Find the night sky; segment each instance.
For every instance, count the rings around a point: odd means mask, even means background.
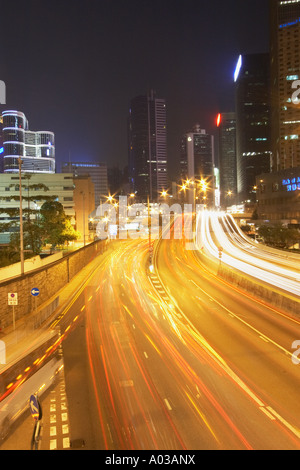
[[[0,0],[1,29],[0,52],[0,79],[5,81],[7,89],[7,104],[2,109],[16,109],[25,113],[31,130],[49,130],[55,132],[57,167],[58,172],[62,161],[100,161],[123,168],[127,163],[127,117],[131,98],[146,93],[149,88],[156,90],[157,96],[167,100],[168,156],[171,169],[175,169],[178,161],[180,137],[197,122],[209,132],[213,132],[216,113],[234,110],[233,72],[239,53],[269,52],[268,0],[47,0]]]

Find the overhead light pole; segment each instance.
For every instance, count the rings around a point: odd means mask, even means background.
[[[22,180],[21,169],[22,161],[20,156],[18,160],[19,166],[19,186],[20,206],[20,255],[21,271],[21,275],[25,274],[24,273],[24,244],[23,223],[23,218],[22,197]]]
[[[82,213],[83,217],[82,223],[83,221],[83,244],[85,247],[86,243],[86,228],[85,211],[85,195],[84,191],[81,191],[82,199],[83,215]]]

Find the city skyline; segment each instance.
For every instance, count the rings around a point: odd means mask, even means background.
[[[184,6],[179,2],[131,2],[125,7],[120,3],[101,2],[101,6],[91,0],[86,8],[76,2],[70,12],[66,3],[51,3],[51,10],[46,3],[32,0],[25,5],[17,2],[18,9],[7,4],[2,8],[1,27],[3,32],[2,51],[0,62],[1,80],[5,81],[7,89],[7,109],[17,109],[23,111],[29,118],[32,128],[50,128],[56,134],[56,156],[58,164],[69,159],[73,161],[92,160],[108,162],[124,167],[127,163],[127,136],[126,121],[131,99],[153,88],[166,99],[167,106],[168,154],[172,169],[174,161],[179,162],[180,137],[197,122],[210,132],[214,129],[216,112],[229,112],[234,104],[233,72],[239,53],[263,52],[268,50],[268,2],[256,1],[237,2],[233,0],[225,3],[211,2],[207,5],[192,1],[185,2]],[[25,38],[23,52],[18,48],[21,38]],[[8,25],[12,22],[17,26],[12,34]],[[40,21],[46,11],[47,21]],[[254,20],[256,35],[252,35]]]
[[[0,213],[0,450],[100,450],[105,465],[201,464],[202,450],[300,450],[299,360],[300,356],[300,0],[85,0],[16,0],[1,7],[0,78]]]

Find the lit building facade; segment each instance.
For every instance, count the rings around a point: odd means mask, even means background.
[[[294,227],[300,228],[300,167],[297,167],[257,176],[257,199],[258,203],[257,208],[259,219],[269,222],[274,225],[280,223]]]
[[[236,89],[235,91],[236,101],[236,141],[237,163],[237,195],[239,203],[251,202],[255,203],[256,197],[255,191],[256,181],[256,176],[262,173],[266,173],[270,171],[271,150],[270,97],[270,75],[269,54],[252,54],[240,56],[235,71],[234,77]]]
[[[130,190],[135,193],[139,200],[146,201],[148,196],[153,200],[157,200],[161,193],[168,188],[167,159],[167,135],[166,112],[166,100],[157,98],[155,92],[151,91],[148,95],[139,96],[131,100],[128,123],[129,167]]]
[[[215,204],[215,179],[214,136],[209,134],[197,124],[194,127],[191,132],[186,133],[181,140],[180,158],[181,174],[182,180],[205,181],[207,186],[207,194],[204,196],[207,197],[207,204],[211,206]]]
[[[61,168],[63,173],[72,173],[75,181],[77,177],[90,176],[94,186],[94,195],[95,205],[94,209],[97,209],[101,202],[105,202],[108,195],[108,172],[106,163],[88,162],[64,162]]]
[[[24,113],[17,111],[10,110],[2,112],[1,117],[3,150],[1,154],[2,164],[2,171],[5,173],[19,173],[19,160],[21,157],[22,173],[38,173],[47,174],[55,173],[55,138],[53,132],[43,131],[30,131],[27,119]]]
[[[220,184],[220,190],[221,206],[224,207],[234,204],[237,192],[237,170],[236,147],[236,115],[233,111],[229,113],[220,113],[217,118],[218,136],[219,158]]]
[[[75,227],[75,211],[73,174],[61,174],[57,173],[51,174],[43,174],[33,173],[29,175],[22,174],[23,218],[27,208],[36,212],[38,218],[39,209],[49,196],[55,197],[56,200],[62,204],[65,214],[70,217],[72,223]],[[0,222],[5,224],[14,220],[9,215],[9,211],[5,212],[6,209],[19,209],[20,204],[19,199],[20,192],[19,189],[19,175],[11,173],[0,174],[0,199],[1,203]],[[0,244],[7,244],[10,240],[11,233],[19,230],[19,226],[0,233]],[[41,184],[45,185],[47,191],[36,186]]]
[[[89,228],[94,224],[90,224],[91,215],[95,209],[95,204],[94,185],[90,176],[78,176],[73,179],[74,183],[74,201],[76,216],[76,229],[80,234],[82,238],[78,239],[84,243],[90,242],[93,237],[93,235]]]
[[[272,124],[272,161],[271,163],[272,171],[277,171],[300,166],[300,92],[296,91],[300,89],[300,0],[281,1],[279,0],[270,0],[270,46],[271,62]],[[297,99],[293,99],[295,91]]]

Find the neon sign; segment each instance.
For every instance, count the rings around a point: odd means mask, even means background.
[[[286,179],[282,180],[282,185],[286,187],[288,192],[292,192],[295,191],[300,190],[300,177],[294,177],[296,178]]]
[[[238,60],[234,74],[234,82],[237,82],[238,77],[242,67],[242,61],[243,63],[242,56],[241,54],[238,59]]]
[[[300,22],[300,18],[299,18],[295,20],[294,21],[279,25],[279,26],[281,29],[284,28],[292,26],[298,24]]]

